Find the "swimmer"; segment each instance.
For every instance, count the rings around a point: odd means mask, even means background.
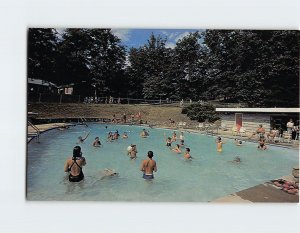
[[[102,144],[101,143],[98,136],[97,138],[96,136],[94,143],[93,141],[93,146],[96,147],[101,147]]]
[[[180,140],[184,140],[184,134],[185,133],[181,132],[179,138]]]
[[[190,154],[190,148],[186,148],[186,150],[184,156],[185,159],[192,159],[192,156]]]
[[[180,152],[181,154],[180,146],[178,143],[175,148],[172,149],[173,152],[174,150],[174,152],[179,154]]]
[[[242,146],[243,145],[241,140],[235,139],[235,142],[236,146]]]
[[[234,160],[230,162],[235,163],[240,163],[241,161],[240,157],[238,156],[236,156]]]
[[[141,137],[145,137],[144,138],[149,136],[149,132],[147,132],[144,128],[140,134]]]
[[[177,136],[175,130],[172,135],[172,142],[176,141],[177,140]]]
[[[168,137],[166,141],[166,146],[170,149],[171,149],[172,141],[170,137]]]
[[[82,157],[81,147],[79,146],[75,146],[73,150],[73,157],[68,159],[67,160],[64,166],[64,170],[65,172],[69,172],[69,181],[72,182],[78,182],[84,179],[84,175],[82,171],[82,167],[86,165],[86,161],[84,157]]]
[[[217,145],[217,152],[222,152],[222,145],[226,142],[222,141],[221,137],[218,137],[216,141]]]
[[[131,145],[131,149],[129,153],[128,153],[131,159],[136,159],[137,157],[136,153],[137,154],[138,153],[136,145]]]
[[[128,137],[127,133],[125,131],[122,136],[123,139],[127,139]]]
[[[181,140],[180,143],[180,147],[185,147],[184,142],[184,140]]]
[[[86,140],[90,133],[89,131],[85,136],[84,138],[81,136],[78,137],[78,138],[79,142],[78,140],[77,144],[82,143]]]
[[[112,177],[117,176],[120,174],[118,173],[113,169],[107,168],[106,167],[103,171],[97,172],[99,173],[95,176],[101,180],[107,177]]]
[[[118,139],[120,135],[119,136],[118,130],[116,130],[113,136],[113,139],[116,140]]]
[[[148,153],[147,155],[149,159],[145,160],[143,160],[141,164],[140,169],[143,173],[143,178],[147,180],[155,179],[154,178],[153,172],[157,172],[157,168],[156,161],[152,159],[154,155],[152,151],[148,151]]]
[[[265,144],[265,140],[261,138],[261,140],[259,142],[258,149],[262,150],[266,150],[267,148]]]
[[[110,143],[113,139],[114,141],[114,138],[112,133],[111,130],[108,134],[107,138],[107,142],[110,141]]]

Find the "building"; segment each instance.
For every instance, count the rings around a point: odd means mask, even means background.
[[[31,94],[41,94],[39,93],[48,94],[56,94],[58,93],[58,89],[57,85],[51,82],[49,82],[44,80],[28,78],[28,93]]]
[[[259,124],[262,124],[265,129],[267,130],[275,128],[281,128],[284,132],[286,129],[286,125],[289,120],[293,119],[295,126],[299,126],[299,118],[300,108],[216,108],[216,112],[220,113],[221,122],[229,129],[235,127],[239,130],[242,126],[249,132],[255,132]]]

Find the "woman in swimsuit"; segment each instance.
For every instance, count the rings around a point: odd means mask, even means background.
[[[217,152],[222,152],[222,146],[225,142],[222,141],[221,137],[218,137],[216,141],[217,145]]]
[[[258,149],[262,150],[266,150],[267,148],[265,144],[265,140],[261,139],[259,142]]]
[[[73,150],[73,157],[68,159],[67,160],[65,164],[64,169],[65,172],[69,172],[69,181],[72,182],[78,182],[84,179],[84,175],[82,171],[82,167],[86,165],[86,161],[84,157],[82,157],[81,147],[79,146],[75,146]]]
[[[96,136],[94,143],[93,141],[93,146],[96,147],[101,147],[101,143],[98,136],[97,138]]]

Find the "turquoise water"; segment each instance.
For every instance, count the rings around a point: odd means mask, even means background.
[[[155,201],[206,202],[256,185],[275,178],[290,174],[293,166],[298,165],[299,161],[298,151],[294,150],[276,147],[270,147],[265,151],[258,150],[256,144],[247,142],[241,147],[236,146],[233,141],[228,139],[224,145],[222,154],[216,151],[215,137],[185,132],[185,144],[191,149],[192,161],[183,160],[183,154],[175,154],[165,146],[164,135],[171,136],[173,131],[161,129],[154,129],[146,128],[150,133],[150,138],[140,138],[139,134],[143,128],[135,126],[109,125],[107,129],[101,124],[89,124],[89,127],[81,126],[76,126],[64,131],[52,130],[41,135],[39,144],[34,140],[28,144],[27,165],[27,200],[55,200],[64,201],[68,200],[97,201]],[[83,136],[87,131],[91,131],[90,136],[80,145],[87,164],[84,168],[85,180],[78,183],[70,183],[63,169],[66,159],[72,155],[72,149],[76,144],[78,136]],[[142,161],[146,156],[148,150],[153,150],[158,169],[154,181],[145,181],[139,168]],[[120,140],[113,142],[106,142],[107,132],[117,130],[122,134],[125,130],[130,138]],[[101,179],[98,172],[106,168],[112,168],[118,172],[120,176]],[[129,160],[126,149],[131,143],[136,144],[138,152],[136,160]],[[92,144],[96,136],[100,136],[100,141],[104,146],[100,148],[93,148]],[[243,162],[237,164],[230,162],[238,155]]]

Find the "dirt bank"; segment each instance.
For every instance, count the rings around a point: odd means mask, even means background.
[[[116,118],[121,118],[125,112],[129,120],[131,114],[136,114],[140,112],[143,120],[151,124],[160,125],[166,125],[171,126],[168,119],[171,118],[177,123],[181,121],[187,123],[187,126],[193,127],[197,125],[197,121],[192,121],[185,115],[181,113],[181,109],[179,106],[169,105],[133,105],[119,104],[121,105],[113,104],[76,104],[72,103],[64,104],[40,103],[29,103],[28,106],[28,112],[34,112],[38,113],[37,118],[72,118],[81,117],[86,118],[90,117],[107,118],[112,118],[115,113]]]

